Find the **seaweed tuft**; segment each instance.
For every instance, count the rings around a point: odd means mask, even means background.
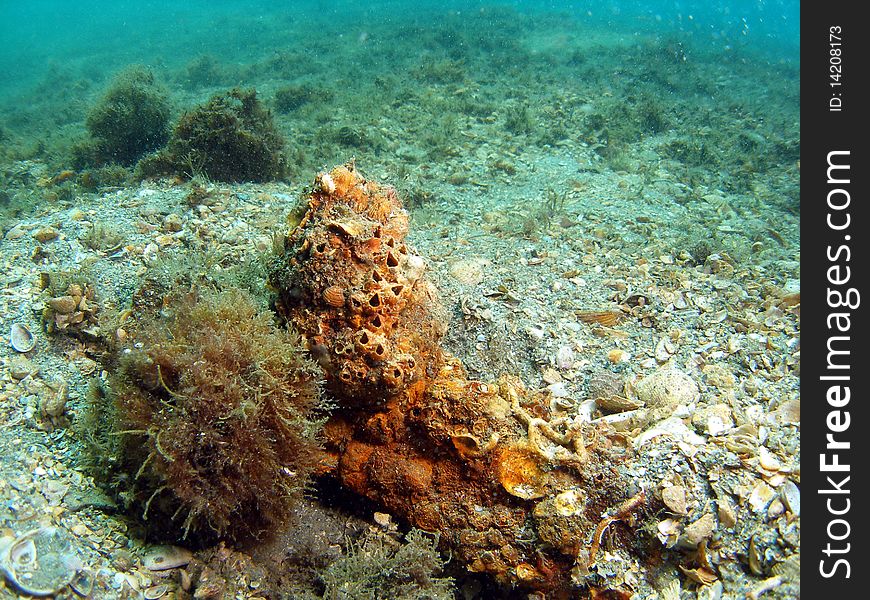
[[[167,91],[156,81],[152,72],[145,67],[135,66],[123,71],[116,76],[99,102],[93,106],[86,119],[86,127],[91,137],[73,146],[73,162],[77,169],[88,167],[98,167],[110,164],[132,165],[143,155],[162,146],[168,140],[170,111]]]
[[[272,319],[248,294],[237,289],[223,291],[208,288],[167,297],[157,311],[144,306],[137,322],[131,325],[128,342],[121,351],[108,380],[113,407],[102,413],[114,416],[111,435],[119,437],[117,462],[128,476],[124,480],[130,488],[115,491],[131,505],[139,506],[144,519],[163,536],[181,527],[186,538],[190,531],[207,539],[215,535],[241,540],[265,534],[286,523],[320,457],[318,435],[322,422],[316,418],[320,400],[320,374],[303,349],[297,334],[274,326]]]
[[[437,535],[433,538],[415,528],[407,534],[403,544],[390,546],[385,540],[371,535],[360,544],[353,546],[350,553],[336,561],[326,569],[322,576],[325,587],[324,599],[351,598],[358,600],[378,600],[382,599],[409,600],[450,600],[454,599],[452,578],[435,576],[443,570],[445,563],[437,551]]]
[[[262,106],[254,90],[234,89],[226,93],[213,96],[208,102],[182,115],[166,148],[141,160],[137,167],[137,175],[144,177],[159,175],[182,175],[191,178],[202,176],[215,181],[232,182],[261,182],[279,179],[285,173],[284,139],[275,126],[271,112]]]

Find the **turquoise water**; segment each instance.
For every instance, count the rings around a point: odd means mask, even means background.
[[[447,168],[467,152],[455,145],[470,122],[484,127],[485,137],[496,144],[523,135],[523,142],[552,147],[557,143],[605,143],[602,155],[619,163],[640,140],[667,132],[690,134],[700,123],[699,107],[716,131],[705,148],[672,149],[682,163],[700,167],[710,163],[709,152],[728,153],[709,166],[736,170],[739,162],[750,163],[753,171],[796,159],[798,146],[799,21],[798,2],[672,3],[589,3],[527,2],[480,4],[461,2],[381,2],[362,5],[350,2],[194,2],[182,3],[146,2],[125,3],[43,2],[3,3],[0,34],[5,46],[0,61],[0,128],[7,160],[40,159],[54,172],[97,168],[118,160],[132,170],[131,158],[84,158],[74,148],[90,136],[86,121],[119,73],[136,64],[151,71],[171,111],[170,127],[181,113],[236,85],[255,89],[287,141],[288,176],[308,178],[313,171],[352,156],[372,158],[400,176],[423,157]],[[300,106],[289,106],[278,99],[282,90],[309,93]],[[513,120],[498,109],[506,104],[519,111]]]

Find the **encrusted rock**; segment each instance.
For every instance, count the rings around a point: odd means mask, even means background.
[[[518,586],[563,598],[575,593],[570,571],[599,522],[589,509],[616,505],[627,497],[628,483],[612,469],[612,429],[592,432],[595,426],[548,413],[549,400],[568,394],[555,368],[547,394],[527,392],[519,380],[506,377],[494,384],[468,380],[461,363],[438,346],[446,328],[446,316],[433,286],[424,278],[425,261],[405,243],[409,219],[394,190],[364,178],[351,164],[317,176],[305,216],[284,240],[284,253],[273,262],[269,281],[278,294],[277,310],[299,330],[324,371],[328,389],[339,404],[324,428],[329,466],[345,487],[375,502],[381,509],[423,530],[437,531],[471,572],[486,572],[508,587]],[[571,352],[563,351],[554,366],[573,369]]]

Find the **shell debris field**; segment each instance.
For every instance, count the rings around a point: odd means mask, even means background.
[[[603,509],[627,498],[627,484],[612,467],[627,453],[607,431],[566,418],[550,419],[543,400],[509,377],[492,384],[469,380],[460,362],[438,346],[447,324],[435,287],[424,278],[424,262],[405,242],[409,219],[394,190],[367,180],[350,164],[317,176],[304,218],[285,238],[284,252],[273,264],[269,283],[278,291],[278,312],[297,327],[323,368],[329,389],[340,404],[324,429],[332,467],[344,486],[372,500],[421,529],[440,532],[441,538],[472,571],[489,573],[505,584],[550,593],[552,598],[569,597],[575,587],[571,576],[579,562],[588,567],[578,553],[597,526]],[[565,498],[574,499],[570,510],[565,510]]]

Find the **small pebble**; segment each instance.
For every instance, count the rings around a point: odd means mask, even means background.
[[[619,349],[612,349],[607,354],[607,358],[611,363],[616,364],[628,361],[630,357],[629,353],[623,350]]]
[[[20,380],[38,371],[38,370],[34,363],[23,355],[17,355],[12,358],[10,362],[10,373],[13,378]]]
[[[574,365],[574,353],[570,346],[562,346],[557,350],[556,361],[557,367],[562,370],[568,370]]]
[[[35,231],[32,235],[32,237],[41,243],[45,243],[51,241],[59,237],[59,232],[55,228],[51,227],[44,227]]]

